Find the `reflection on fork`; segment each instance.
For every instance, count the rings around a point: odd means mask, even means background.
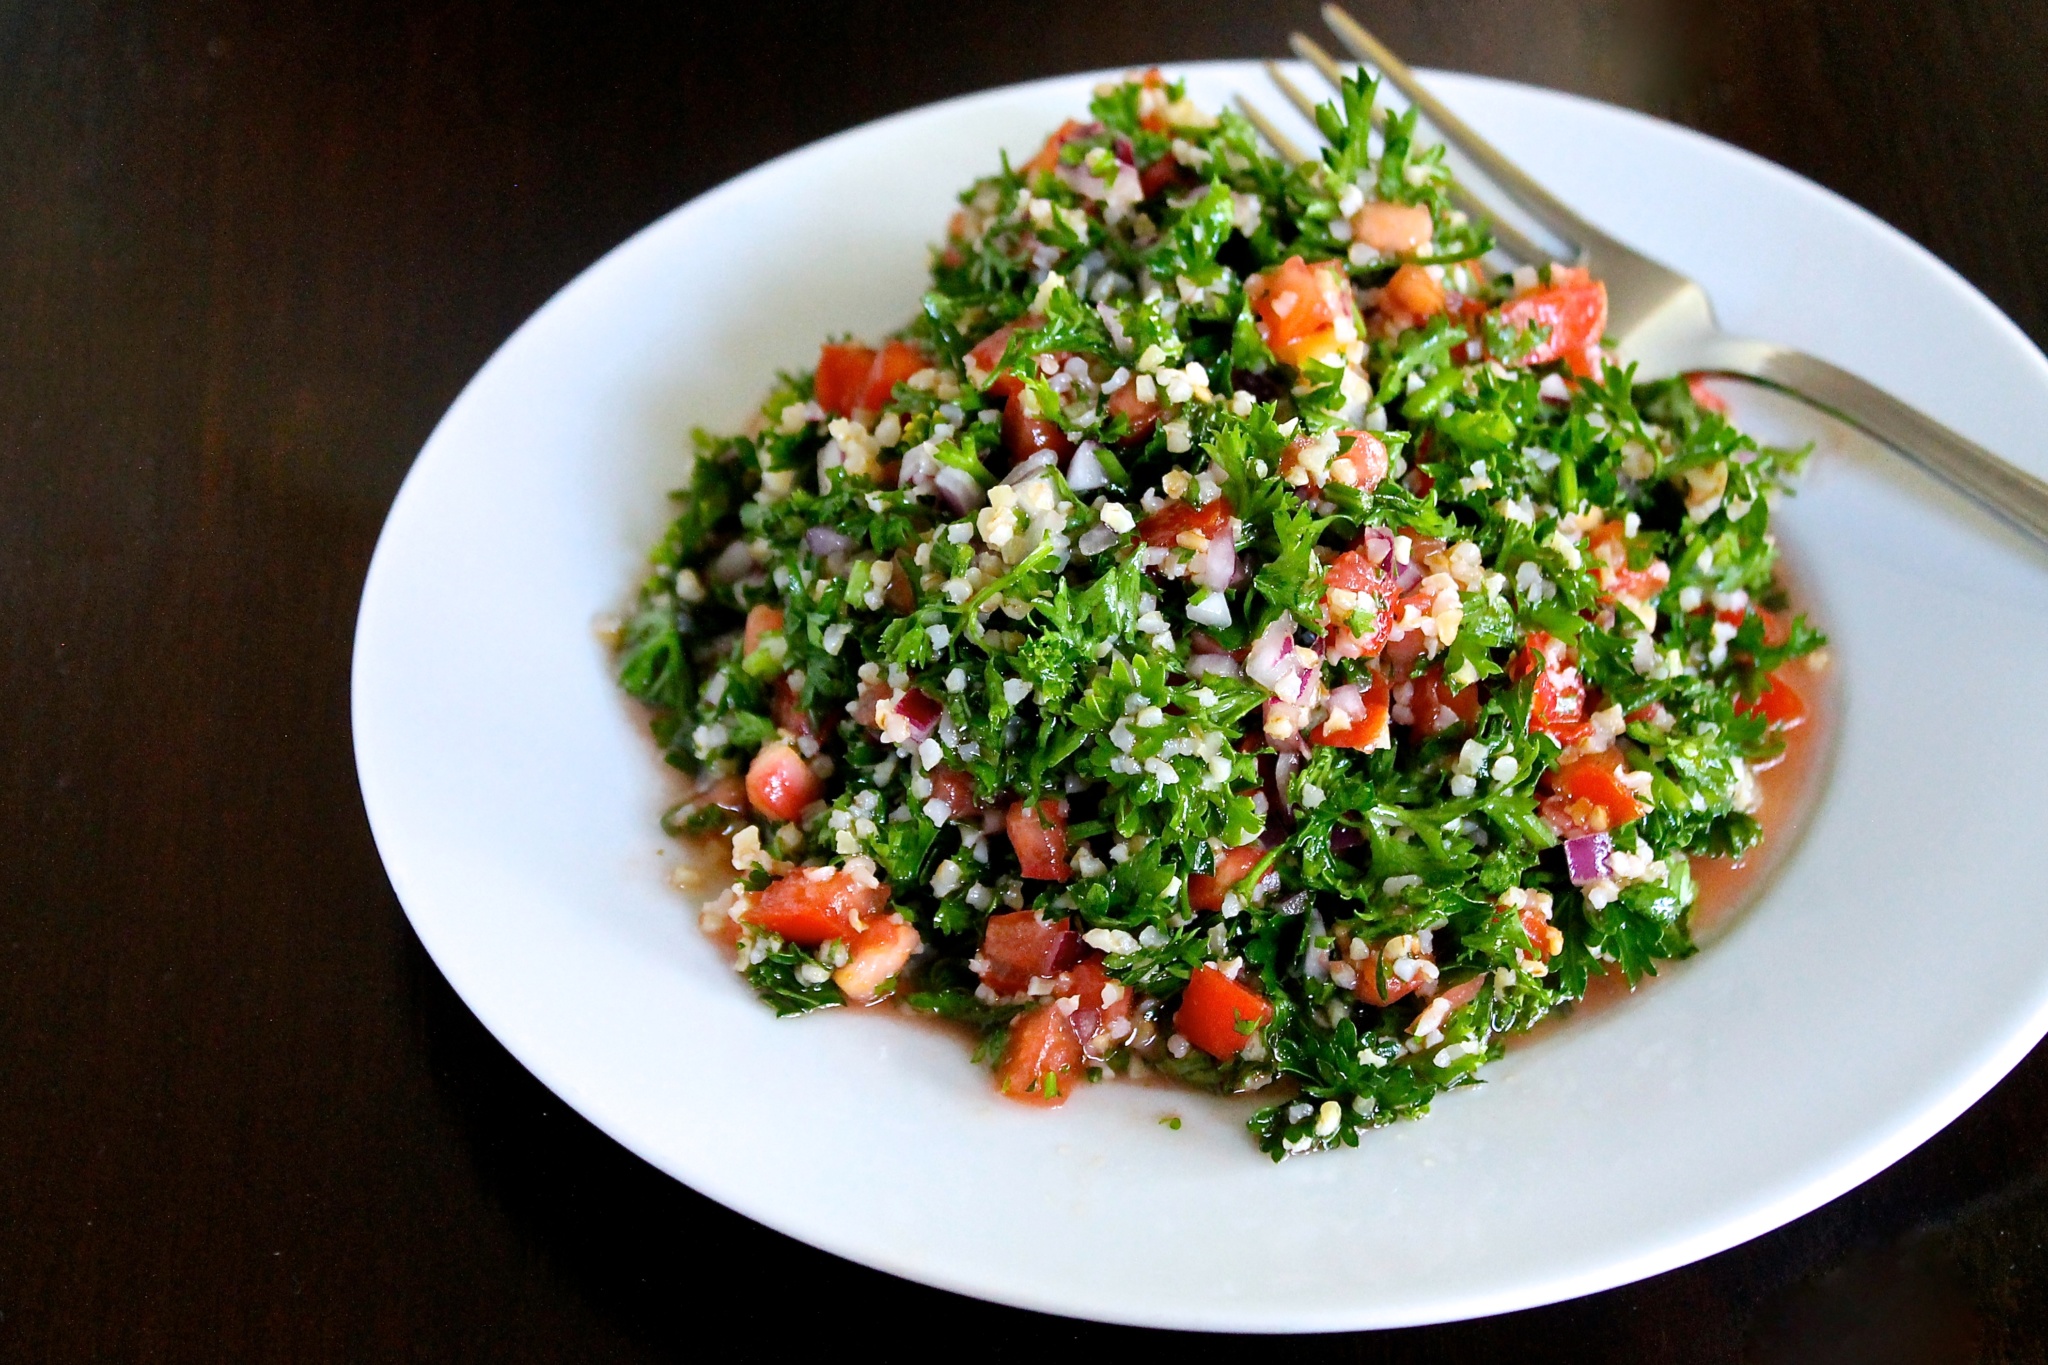
[[[1341,44],[1357,59],[1375,69],[1536,228],[1557,239],[1560,249],[1546,249],[1468,184],[1460,183],[1453,194],[1461,210],[1489,221],[1499,250],[1524,264],[1538,265],[1566,257],[1606,282],[1609,301],[1609,332],[1615,353],[1647,377],[1697,372],[1743,379],[1783,392],[1864,432],[2035,539],[2048,545],[2048,485],[1852,373],[1788,346],[1733,336],[1719,327],[1707,292],[1696,281],[1642,254],[1588,222],[1499,152],[1426,89],[1403,62],[1339,6],[1325,4],[1322,15]],[[1239,108],[1283,157],[1298,162],[1307,157],[1251,100],[1239,95]],[[1291,48],[1340,90],[1343,73],[1331,55],[1306,35],[1294,33]],[[1314,102],[1271,62],[1268,72],[1280,92],[1315,126]]]

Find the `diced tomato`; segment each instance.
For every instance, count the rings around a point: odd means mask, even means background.
[[[1541,907],[1541,903],[1533,899],[1523,905],[1519,913],[1519,919],[1524,932],[1531,944],[1534,955],[1545,960],[1552,955],[1553,949],[1550,936],[1553,931],[1549,918]]]
[[[1348,316],[1351,306],[1348,276],[1341,262],[1321,262],[1311,266],[1299,256],[1291,256],[1280,265],[1246,280],[1245,293],[1255,312],[1262,337],[1279,361],[1297,367],[1310,357],[1325,355],[1337,345],[1335,326],[1340,317]]]
[[[1575,745],[1591,733],[1585,685],[1565,643],[1540,631],[1531,634],[1511,670],[1512,677],[1535,676],[1528,727],[1530,733],[1546,733],[1563,746]]]
[[[1385,256],[1398,256],[1417,252],[1432,241],[1434,226],[1430,210],[1424,205],[1405,205],[1375,200],[1366,202],[1350,217],[1354,240]]]
[[[1653,559],[1642,569],[1630,568],[1631,548],[1626,538],[1624,522],[1610,520],[1597,527],[1586,539],[1596,563],[1597,577],[1611,600],[1617,598],[1638,603],[1652,603],[1669,586],[1670,570],[1664,560]]]
[[[933,768],[929,775],[932,786],[932,797],[943,802],[950,809],[952,819],[965,819],[980,816],[982,807],[977,798],[974,781],[969,774],[945,767]]]
[[[1642,816],[1644,809],[1620,777],[1623,756],[1619,750],[1613,749],[1598,753],[1585,755],[1545,774],[1541,784],[1550,793],[1541,804],[1542,814],[1563,838],[1618,829]]]
[[[991,374],[1001,362],[1011,337],[1016,331],[1033,329],[1043,324],[1043,318],[1029,314],[999,328],[974,346],[966,355],[970,379]],[[1013,373],[1007,373],[991,378],[984,388],[1007,399],[1023,387],[1023,378]]]
[[[1752,608],[1763,622],[1763,636],[1766,647],[1775,648],[1781,646],[1790,638],[1792,619],[1783,612],[1759,606]]]
[[[1065,121],[1047,140],[1039,152],[1018,169],[1026,177],[1039,172],[1051,173],[1057,169],[1060,163],[1060,150],[1066,143],[1091,132],[1095,126],[1070,119]]]
[[[1725,416],[1729,410],[1726,400],[1708,385],[1706,376],[1699,374],[1687,374],[1686,379],[1689,393],[1693,400],[1700,408]]]
[[[1462,1008],[1476,998],[1488,980],[1488,975],[1482,974],[1437,991],[1435,998],[1446,1002],[1450,1013]]]
[[[1085,950],[1081,937],[1065,921],[1047,922],[1031,911],[1014,911],[990,916],[978,954],[984,964],[979,971],[984,983],[1001,996],[1021,994],[1033,977],[1052,977],[1081,960]]]
[[[1053,998],[1055,1003],[1071,998],[1077,1002],[1069,1017],[1084,1052],[1089,1056],[1103,1057],[1130,1034],[1129,1019],[1135,999],[1131,990],[1111,978],[1103,967],[1101,955],[1095,955],[1059,975],[1054,984]],[[1105,1005],[1103,996],[1113,992],[1114,998]]]
[[[880,914],[890,901],[889,887],[844,869],[806,868],[785,875],[766,887],[741,918],[803,946],[812,946],[837,938],[850,940],[865,929],[870,918]]]
[[[1181,166],[1170,154],[1156,159],[1140,170],[1140,187],[1142,195],[1149,200],[1181,179]]]
[[[875,360],[875,352],[870,348],[858,345],[828,343],[822,347],[816,375],[815,398],[822,409],[840,416],[850,415],[866,387],[867,378]]]
[[[777,675],[769,689],[769,701],[770,713],[778,728],[793,735],[822,739],[823,732],[814,719],[802,706],[800,691],[789,681],[789,674]]]
[[[1385,478],[1390,467],[1389,452],[1380,438],[1372,432],[1354,429],[1341,429],[1335,433],[1340,439],[1338,454],[1329,461],[1328,481],[1365,491],[1373,489]]]
[[[1598,345],[1607,325],[1608,305],[1605,285],[1578,268],[1553,266],[1550,284],[1516,295],[1499,309],[1502,321],[1520,329],[1540,325],[1550,328],[1548,337],[1523,357],[1520,363],[1533,366],[1563,359],[1575,374],[1588,375],[1594,372],[1589,352]]]
[[[1460,726],[1470,726],[1477,718],[1481,697],[1477,685],[1453,690],[1445,680],[1441,665],[1433,665],[1413,680],[1408,703],[1412,729],[1419,737],[1429,737]]]
[[[1324,653],[1334,659],[1367,658],[1378,655],[1387,642],[1395,618],[1396,568],[1390,551],[1375,565],[1363,537],[1355,548],[1342,553],[1327,567],[1325,610],[1331,626]],[[1350,617],[1369,613],[1372,623],[1363,636],[1353,633]]]
[[[1374,673],[1366,689],[1347,683],[1331,690],[1329,717],[1309,735],[1311,742],[1319,746],[1363,750],[1385,747],[1389,742],[1389,686],[1384,676]]]
[[[833,973],[833,981],[855,1003],[870,1003],[884,993],[884,988],[897,976],[922,943],[917,931],[897,914],[872,920],[852,941],[848,961]]]
[[[1411,326],[1446,311],[1447,295],[1442,285],[1424,268],[1408,262],[1397,269],[1382,290],[1381,310],[1391,315],[1397,315],[1401,326]]]
[[[1001,430],[1004,445],[1013,460],[1020,462],[1041,450],[1049,450],[1062,459],[1072,451],[1074,443],[1055,420],[1027,415],[1024,407],[1025,393],[1021,387],[1009,395],[1003,411]]]
[[[1022,802],[1012,803],[1005,816],[1006,828],[1024,878],[1065,882],[1073,876],[1068,862],[1063,803],[1049,799],[1040,802],[1035,809]]]
[[[773,741],[763,746],[752,760],[746,778],[747,796],[756,810],[773,819],[786,822],[796,820],[806,807],[822,795],[823,783],[793,747],[781,741]]]
[[[1123,446],[1135,445],[1149,437],[1157,422],[1161,412],[1161,405],[1156,401],[1146,401],[1138,397],[1135,384],[1127,383],[1110,395],[1107,406],[1108,415],[1112,418],[1119,416],[1126,418],[1129,424],[1127,435],[1117,443]]]
[[[1178,500],[1170,502],[1143,518],[1136,527],[1137,536],[1148,545],[1161,548],[1171,548],[1177,545],[1182,534],[1193,531],[1208,539],[1216,539],[1227,532],[1234,514],[1227,498],[1220,496],[1199,507]]]
[[[778,607],[762,604],[751,607],[746,618],[744,629],[742,657],[753,654],[765,635],[781,631],[785,620],[784,612]]]
[[[1273,1009],[1266,999],[1246,983],[1231,979],[1215,964],[1203,964],[1192,975],[1174,1019],[1174,1030],[1219,1061],[1238,1056],[1251,1041],[1253,1033],[1272,1019]]]
[[[1245,878],[1264,857],[1266,850],[1260,843],[1254,842],[1227,850],[1216,856],[1214,874],[1191,874],[1188,881],[1189,904],[1197,911],[1216,911],[1222,908],[1226,893]]]
[[[875,355],[857,405],[857,409],[869,412],[879,412],[889,404],[895,386],[918,372],[931,366],[930,360],[914,346],[901,341],[890,341]]]
[[[1742,714],[1761,714],[1772,728],[1788,730],[1797,727],[1807,719],[1808,709],[1804,699],[1785,676],[1786,670],[1779,669],[1768,676],[1766,688],[1756,700],[1737,699],[1736,710]]]
[[[1069,1017],[1050,1002],[1025,1011],[1011,1022],[1005,1048],[996,1068],[1000,1092],[1015,1100],[1049,1106],[1062,1104],[1073,1088],[1082,1060],[1082,1046]]]
[[[1356,973],[1353,993],[1370,1005],[1383,1008],[1413,993],[1429,994],[1435,979],[1421,970],[1404,980],[1394,972],[1394,961],[1389,961],[1381,943],[1369,943],[1366,956],[1351,963]],[[1411,951],[1406,954],[1395,953],[1395,959],[1405,955],[1422,962],[1433,962],[1433,958],[1411,942]]]

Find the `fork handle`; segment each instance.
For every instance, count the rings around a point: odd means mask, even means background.
[[[2043,545],[2048,547],[2048,484],[1857,376],[1826,361],[1781,345],[1724,338],[1698,372],[1747,379],[1791,396],[1862,431]]]

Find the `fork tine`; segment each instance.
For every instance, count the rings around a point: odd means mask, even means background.
[[[1284,160],[1292,164],[1299,164],[1309,159],[1298,146],[1289,138],[1260,110],[1241,94],[1234,100],[1246,118]]]
[[[1461,181],[1453,181],[1450,190],[1454,203],[1465,212],[1488,222],[1499,248],[1529,265],[1541,264],[1553,259],[1555,253],[1540,246],[1501,215],[1475,191]],[[1333,87],[1341,90],[1344,73],[1327,51],[1303,34],[1297,32],[1290,35],[1290,45],[1297,55],[1308,61]],[[1315,119],[1313,100],[1295,86],[1275,64],[1269,61],[1266,66],[1271,79],[1313,125]],[[1374,127],[1383,129],[1386,116],[1384,107],[1376,103],[1373,109]]]
[[[1322,9],[1323,19],[1344,46],[1360,60],[1378,69],[1436,128],[1443,138],[1467,157],[1513,201],[1539,223],[1583,251],[1597,246],[1616,247],[1611,238],[1575,213],[1494,148],[1421,85],[1410,69],[1340,6],[1326,3]]]

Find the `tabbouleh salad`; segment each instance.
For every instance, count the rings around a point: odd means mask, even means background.
[[[1205,113],[1155,72],[1098,89],[1088,115],[962,194],[916,318],[894,339],[825,344],[814,372],[784,376],[740,435],[704,436],[651,574],[617,636],[620,678],[696,791],[663,819],[670,833],[726,836],[735,880],[701,915],[761,997],[781,1014],[886,1000],[971,1026],[1004,1094],[1059,1105],[1087,1081],[1152,1073],[1218,1091],[1268,1093],[1249,1126],[1273,1157],[1358,1142],[1361,1130],[1418,1113],[1608,971],[1635,980],[1693,949],[1691,856],[1738,856],[1760,838],[1758,779],[1806,708],[1782,667],[1823,641],[1784,606],[1768,505],[1805,453],[1759,447],[1685,378],[1642,384],[1602,355],[1605,286],[1569,265],[1493,270],[1489,231],[1451,207],[1442,149],[1417,145],[1412,113],[1372,128],[1373,85],[1362,75],[1321,111],[1322,159],[1286,165],[1234,113]]]

